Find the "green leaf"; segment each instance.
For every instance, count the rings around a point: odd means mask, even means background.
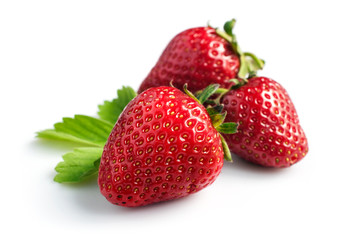
[[[101,119],[108,121],[114,124],[117,120],[119,116],[128,103],[136,96],[136,92],[130,87],[127,87],[123,86],[122,89],[117,90],[117,96],[119,96],[111,101],[104,101],[104,103],[103,104],[98,106],[99,109],[98,114]]]
[[[98,146],[98,144],[93,144],[93,143],[83,139],[78,138],[66,133],[60,132],[58,132],[53,129],[48,129],[40,132],[37,132],[37,137],[47,139],[55,140],[66,141],[70,142],[83,144],[93,146]]]
[[[196,96],[194,96],[194,95],[190,90],[189,92],[187,82],[185,85],[184,83],[183,89],[186,95],[187,95],[193,99],[198,103],[202,105],[202,104]]]
[[[223,149],[224,155],[224,159],[231,162],[233,161],[232,158],[231,153],[227,144],[223,136],[221,135],[223,134],[219,134],[219,136],[220,136]]]
[[[233,36],[234,36],[233,31],[234,26],[236,22],[236,21],[237,20],[233,19],[229,21],[227,21],[224,25],[224,30],[228,35]]]
[[[243,54],[251,59],[250,61],[249,59],[250,65],[253,69],[251,69],[255,71],[259,70],[262,70],[264,68],[265,62],[264,60],[260,59],[255,55],[254,54],[249,52],[246,52]]]
[[[71,152],[67,153],[63,155],[63,162],[58,163],[55,169],[58,174],[54,177],[54,181],[61,183],[66,182],[79,182],[85,179],[85,178],[98,172],[99,165],[102,154],[103,148],[95,147],[85,147],[83,148],[76,148]]]
[[[103,147],[114,125],[106,121],[88,116],[82,115],[75,115],[74,118],[63,118],[63,122],[61,122],[54,124],[54,129],[50,130],[45,130],[37,133],[37,137],[49,139],[68,141],[76,143],[80,143],[92,146],[96,146]]]
[[[226,112],[222,112],[224,113],[210,115],[211,121],[212,121],[212,125],[217,129],[217,127],[221,125],[223,122],[226,116]]]
[[[216,128],[217,131],[223,133],[228,134],[232,134],[237,133],[238,124],[233,122],[225,122],[227,123],[223,123],[217,127]]]
[[[248,66],[249,62],[246,61],[246,56],[243,54],[241,54],[240,57],[240,61],[241,61],[239,70],[238,75],[238,77],[243,79],[246,78],[248,71]]]
[[[208,86],[202,91],[201,91],[199,95],[197,95],[197,98],[202,105],[210,96],[214,94],[219,87],[221,85],[217,84],[212,84]]]
[[[210,99],[206,100],[203,104],[203,106],[207,107],[208,106],[212,106],[218,104],[213,100],[208,100]]]
[[[101,156],[104,146],[120,114],[126,106],[136,95],[135,91],[129,87],[124,87],[117,91],[118,98],[108,101],[104,101],[104,104],[98,106],[99,110],[98,114],[101,119],[83,115],[76,115],[72,118],[67,117],[61,122],[54,124],[54,129],[48,129],[43,131],[37,132],[37,137],[47,139],[67,141],[74,143],[81,143],[92,147],[75,148],[72,152],[66,153],[63,157],[63,161],[58,164],[55,169],[58,173],[53,180],[60,183],[63,182],[79,182],[88,176],[95,174],[98,170]]]
[[[213,115],[220,114],[222,112],[224,105],[216,105],[214,106],[210,106],[206,108],[207,111],[209,115],[210,116],[212,117]]]

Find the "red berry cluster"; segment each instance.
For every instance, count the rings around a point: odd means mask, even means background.
[[[302,159],[308,151],[307,139],[302,129],[294,106],[285,89],[277,82],[269,78],[256,76],[257,70],[263,69],[264,61],[257,58],[254,54],[241,51],[232,30],[235,20],[226,23],[223,31],[209,27],[192,28],[180,33],[171,40],[156,64],[142,83],[138,91],[139,95],[131,101],[121,114],[105,145],[100,165],[98,182],[102,193],[109,201],[117,205],[132,207],[183,197],[200,190],[213,183],[222,169],[224,156],[229,155],[229,150],[246,160],[265,167],[288,167]],[[208,99],[207,86],[217,84],[213,91],[214,95]],[[189,91],[185,89],[186,94],[181,91],[184,85],[188,86]],[[236,131],[228,130],[236,125]]]

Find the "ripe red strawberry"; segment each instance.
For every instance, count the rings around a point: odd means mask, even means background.
[[[100,164],[98,182],[102,194],[113,204],[132,207],[183,197],[200,190],[213,183],[222,170],[224,153],[222,146],[224,140],[212,124],[210,116],[205,108],[195,99],[172,87],[159,87],[146,90],[131,101],[123,111],[113,129],[104,148]]]
[[[240,50],[236,42],[235,35],[231,32],[236,20],[231,20],[224,25],[225,32],[220,31],[211,27],[202,27],[192,28],[184,31],[175,36],[169,43],[156,64],[142,83],[137,93],[139,93],[151,87],[160,86],[168,86],[171,81],[175,87],[182,88],[184,84],[188,84],[189,90],[193,92],[203,89],[211,84],[220,84],[221,87],[226,88],[232,86],[228,80],[236,77],[240,69]],[[250,59],[244,59],[244,68],[248,64],[252,64]],[[248,53],[249,58],[254,56]],[[259,62],[262,66],[264,62]]]
[[[294,106],[289,96],[284,88],[278,83],[271,79],[263,77],[253,77],[243,86],[235,90],[232,90],[223,97],[224,110],[228,113],[225,121],[239,122],[239,133],[224,136],[231,151],[235,153],[244,159],[263,166],[272,167],[287,167],[299,161],[305,156],[308,151],[308,146],[306,137],[299,123],[299,119]]]

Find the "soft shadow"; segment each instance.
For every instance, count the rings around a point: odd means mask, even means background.
[[[94,175],[79,183],[65,183],[59,184],[61,189],[64,191],[71,191],[69,201],[74,200],[71,204],[75,204],[76,208],[82,209],[82,214],[86,213],[95,216],[114,216],[123,218],[125,217],[133,219],[135,222],[139,215],[145,217],[170,211],[174,212],[176,214],[183,214],[182,211],[183,207],[189,204],[193,201],[196,201],[198,193],[182,198],[169,201],[160,202],[140,207],[131,208],[114,205],[108,202],[100,192],[97,182],[97,176]],[[279,176],[286,172],[286,169],[266,168],[253,164],[241,159],[237,156],[232,154],[233,162],[225,162],[222,171],[224,176],[229,176],[238,178],[257,179],[262,179],[262,177],[270,177]],[[74,148],[74,144],[67,142],[35,138],[29,143],[29,147],[36,150],[40,150],[44,153],[52,156],[56,153],[69,151]],[[79,147],[84,146],[79,143]]]
[[[144,212],[154,212],[152,211],[158,212],[158,210],[167,208],[174,209],[177,205],[178,207],[184,204],[186,204],[194,200],[194,195],[198,195],[196,194],[192,194],[188,196],[182,198],[165,201],[155,203],[139,207],[134,207],[130,208],[126,207],[118,207],[123,211],[131,213]]]
[[[67,190],[72,191],[77,207],[81,207],[84,211],[93,215],[100,215],[105,216],[114,215],[119,216],[120,212],[122,216],[135,216],[139,214],[158,212],[161,209],[173,208],[178,205],[179,206],[193,200],[193,194],[184,198],[161,202],[139,207],[129,207],[117,206],[108,202],[104,196],[100,192],[97,182],[96,176],[90,178],[83,182],[74,184],[66,183],[61,186]]]
[[[257,177],[261,175],[263,176],[267,176],[278,175],[285,173],[287,170],[287,168],[278,168],[264,167],[247,161],[243,159],[242,159],[234,154],[232,154],[232,156],[233,162],[225,162],[222,171],[224,175],[229,174],[236,175],[242,177],[246,176],[247,178],[251,176]]]
[[[56,183],[60,191],[64,191],[64,196],[71,196],[65,200],[68,201],[73,201],[67,204],[73,205],[77,208],[81,209],[82,213],[93,215],[106,216],[119,216],[120,212],[122,216],[137,216],[138,214],[151,213],[149,216],[153,215],[161,209],[167,210],[169,208],[178,209],[174,206],[180,206],[194,199],[193,194],[184,198],[177,199],[169,201],[160,202],[140,207],[133,207],[133,208],[118,206],[114,205],[107,201],[105,197],[100,192],[97,181],[97,174],[94,174],[83,181],[79,183]],[[59,161],[62,154],[74,149],[74,143],[70,143],[65,141],[60,141],[37,138],[35,138],[29,142],[28,148],[33,151],[40,152],[45,155],[54,156],[54,154],[59,155]],[[55,171],[48,174],[49,181],[52,181],[56,173]],[[80,147],[85,146],[80,144],[78,146]]]

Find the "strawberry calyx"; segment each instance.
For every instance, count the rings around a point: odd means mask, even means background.
[[[207,87],[203,90],[197,92],[196,96],[191,92],[187,88],[187,83],[184,86],[184,92],[190,97],[196,101],[200,104],[205,106],[212,123],[213,127],[220,133],[227,134],[232,134],[237,133],[238,123],[232,122],[224,122],[225,118],[226,118],[227,112],[223,110],[223,105],[215,102],[214,100],[209,100],[209,98],[215,94],[222,96],[229,90],[225,89],[220,89],[218,84],[212,84]],[[225,140],[221,134],[219,134],[224,152],[224,156],[225,160],[232,162],[231,154],[228,146]]]
[[[227,93],[232,90],[235,90],[247,84],[251,78],[257,77],[257,73],[253,71],[249,72],[249,73],[247,78],[237,78],[231,79],[228,81],[234,84],[228,89],[223,89],[224,93],[223,92],[221,97],[220,95],[220,98],[224,96]]]
[[[228,89],[224,88],[217,88],[219,89],[214,93],[219,95],[213,100],[212,101],[213,104],[220,104],[221,100],[225,94],[226,95],[229,91],[234,90],[235,90],[247,84],[249,80],[250,79],[257,76],[258,75],[254,72],[250,72],[249,71],[248,78],[233,78],[228,81],[234,84]]]
[[[245,78],[250,76],[251,74],[263,69],[265,62],[265,61],[259,58],[254,54],[249,52],[243,52],[240,47],[237,41],[236,35],[233,33],[233,29],[236,22],[236,21],[237,20],[233,19],[231,20],[226,22],[223,27],[223,31],[217,28],[215,28],[217,34],[224,39],[229,42],[234,52],[238,55],[240,62],[240,67],[238,73],[238,77],[241,78]]]

